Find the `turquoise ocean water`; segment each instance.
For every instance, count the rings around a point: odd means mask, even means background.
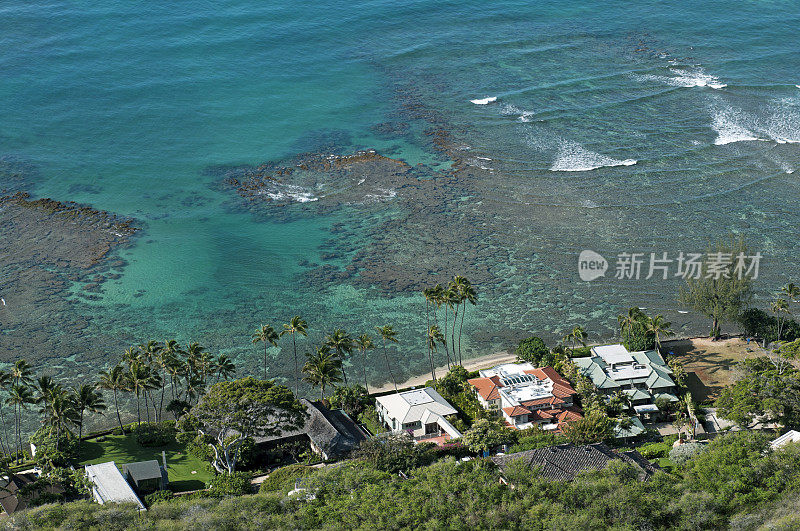
[[[573,325],[585,325],[595,338],[612,336],[616,313],[635,304],[667,315],[683,334],[703,329],[675,303],[677,281],[580,283],[576,268],[577,252],[589,248],[611,257],[620,252],[701,251],[707,241],[736,231],[765,254],[761,297],[799,273],[796,259],[800,162],[800,6],[795,2],[493,2],[333,2],[312,4],[241,1],[163,3],[5,0],[0,6],[0,156],[13,156],[39,168],[33,196],[75,201],[139,220],[143,229],[133,246],[120,254],[128,263],[119,279],[106,281],[100,301],[75,300],[71,310],[92,319],[83,340],[102,335],[116,339],[120,353],[128,343],[171,337],[196,340],[236,357],[242,374],[258,370],[258,351],[249,345],[250,330],[262,322],[278,325],[298,312],[310,322],[312,343],[337,325],[357,334],[390,322],[400,331],[396,371],[405,376],[424,371],[424,305],[419,294],[402,292],[391,298],[366,285],[347,282],[310,283],[302,278],[339,237],[353,253],[370,245],[370,230],[400,207],[389,201],[356,224],[347,210],[311,211],[301,202],[278,207],[285,212],[257,216],[245,211],[209,168],[286,160],[309,151],[349,152],[369,148],[409,163],[447,168],[448,158],[434,150],[421,119],[403,115],[398,86],[436,115],[462,147],[464,160],[482,171],[482,180],[446,209],[477,207],[487,224],[470,228],[490,245],[473,259],[486,264],[492,280],[478,288],[483,297],[465,325],[469,355],[485,354],[530,331],[557,338]],[[428,245],[410,229],[405,236],[411,256],[460,252]],[[288,350],[272,349],[271,374],[288,377]],[[393,120],[411,123],[402,135],[377,134],[375,126]],[[68,362],[74,373],[90,373],[78,351]],[[378,356],[368,369],[374,383],[385,380]],[[347,267],[348,254],[327,260],[336,267]],[[330,229],[338,224],[353,225],[342,237]],[[485,106],[470,101],[497,97]]]

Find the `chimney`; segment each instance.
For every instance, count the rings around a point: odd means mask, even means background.
[[[168,469],[167,468],[167,464],[166,460],[165,451],[162,450],[162,461],[164,470]]]

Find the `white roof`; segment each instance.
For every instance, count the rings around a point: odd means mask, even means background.
[[[553,382],[548,379],[540,380],[535,376],[525,372],[536,370],[532,363],[524,363],[509,363],[496,366],[479,372],[480,376],[486,378],[498,376],[503,385],[499,390],[502,401],[502,407],[513,407],[529,401],[552,397]]]
[[[790,431],[771,442],[771,448],[776,449],[781,448],[791,443],[795,443],[800,442],[800,432],[793,430]]]
[[[517,375],[522,375],[526,374],[525,371],[531,371],[536,369],[531,363],[525,362],[523,363],[509,363],[498,365],[489,369],[485,369],[478,372],[481,377],[490,378],[494,376],[498,376],[502,379]]]
[[[93,492],[95,499],[101,504],[110,503],[134,503],[138,505],[141,510],[146,510],[144,506],[116,466],[114,461],[92,465],[86,465],[86,471],[88,478],[94,483]]]
[[[635,360],[629,351],[622,344],[611,345],[597,346],[592,348],[593,352],[600,357],[609,365],[623,363],[633,363]]]
[[[387,412],[389,417],[403,423],[408,423],[421,421],[427,410],[443,417],[456,414],[456,410],[437,392],[432,388],[428,387],[421,389],[408,391],[377,397],[377,401]]]

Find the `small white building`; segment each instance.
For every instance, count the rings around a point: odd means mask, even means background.
[[[133,490],[113,461],[109,462],[86,466],[86,474],[93,484],[92,493],[94,498],[99,504],[114,503],[133,503],[137,505],[140,511],[146,510],[142,502]]]
[[[376,410],[379,418],[391,431],[405,431],[409,433],[417,440],[441,437],[448,439],[461,438],[461,434],[447,419],[457,414],[457,410],[453,407],[433,388],[428,387],[421,389],[408,391],[382,396],[376,398]]]
[[[770,443],[772,450],[776,450],[784,447],[792,443],[800,443],[800,432],[793,430],[791,430],[777,438]]]

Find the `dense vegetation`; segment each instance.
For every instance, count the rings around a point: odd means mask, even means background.
[[[660,472],[647,482],[637,482],[635,469],[619,462],[602,471],[584,474],[571,483],[543,481],[527,467],[511,465],[504,473],[514,488],[500,484],[500,473],[491,462],[479,459],[464,463],[449,457],[409,470],[406,480],[391,472],[397,464],[367,456],[344,465],[315,471],[302,467],[256,494],[219,499],[207,497],[155,502],[148,512],[137,516],[131,507],[103,506],[86,502],[44,506],[13,518],[13,525],[30,528],[91,527],[107,529],[288,528],[345,528],[376,529],[418,527],[430,529],[452,528],[563,529],[717,529],[794,528],[800,524],[800,515],[792,510],[798,504],[800,483],[800,448],[794,446],[775,452],[768,451],[768,436],[744,432],[720,437],[704,451],[691,457],[674,475]],[[306,490],[290,497],[286,494],[297,486]]]

